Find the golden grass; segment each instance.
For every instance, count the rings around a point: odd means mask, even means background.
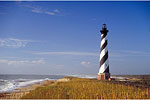
[[[146,89],[142,89],[130,86],[123,86],[125,85],[110,83],[112,82],[94,80],[88,79],[76,78],[72,78],[72,80],[68,82],[59,82],[53,85],[51,85],[43,87],[39,87],[32,91],[26,95],[21,98],[24,99],[150,99],[150,92],[148,88]]]

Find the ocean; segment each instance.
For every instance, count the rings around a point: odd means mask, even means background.
[[[44,81],[45,80],[56,80],[61,78],[65,78],[64,77],[63,75],[0,75],[0,93],[4,93],[13,91],[17,91],[16,89],[21,87],[25,87],[32,84]]]

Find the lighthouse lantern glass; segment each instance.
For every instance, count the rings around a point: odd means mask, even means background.
[[[103,24],[102,28],[106,28],[106,24]]]

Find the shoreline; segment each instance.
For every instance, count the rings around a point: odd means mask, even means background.
[[[55,81],[58,81],[56,80],[44,80],[44,81],[31,84],[28,85],[23,87],[18,88],[13,91],[8,92],[0,93],[0,99],[19,99],[24,95],[25,95],[31,91],[32,90],[37,89],[35,88],[40,87],[55,83]]]

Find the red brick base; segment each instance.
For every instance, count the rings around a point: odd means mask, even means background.
[[[98,80],[108,80],[110,77],[110,73],[98,73]]]

